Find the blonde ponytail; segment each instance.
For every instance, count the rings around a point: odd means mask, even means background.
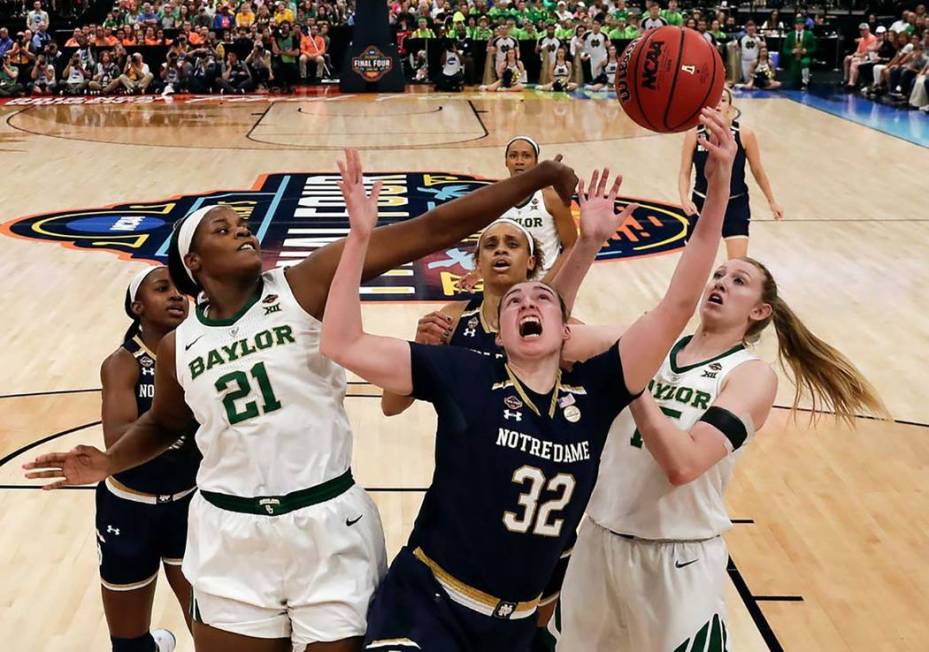
[[[745,335],[746,342],[756,341],[765,327],[772,321],[777,335],[780,363],[796,385],[792,408],[795,412],[803,395],[810,397],[814,418],[821,413],[832,411],[837,417],[850,424],[858,412],[863,411],[886,418],[888,411],[874,388],[841,352],[812,333],[778,295],[777,286],[769,270],[758,261],[744,256],[745,261],[755,266],[764,274],[762,302],[769,304],[773,310],[767,319],[752,324]]]

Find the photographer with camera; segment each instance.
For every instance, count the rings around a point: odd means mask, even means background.
[[[127,61],[124,73],[118,78],[126,90],[127,94],[145,93],[155,77],[150,71],[149,67],[143,60],[142,53],[134,53]]]
[[[274,78],[271,62],[271,52],[265,47],[261,36],[256,38],[254,47],[247,57],[245,61],[249,68],[253,79],[257,86],[263,86],[268,90]]]
[[[102,51],[94,76],[88,85],[89,89],[96,94],[102,93],[109,94],[113,93],[119,86],[120,69],[113,57],[110,51]]]
[[[163,97],[178,92],[186,92],[190,65],[187,60],[187,54],[169,49],[166,62],[162,64],[159,75],[160,79],[159,86]]]
[[[63,72],[61,85],[63,92],[69,95],[79,95],[85,93],[88,87],[89,80],[89,76],[82,61],[79,52],[74,52]],[[52,75],[54,76],[54,68],[50,66]]]
[[[216,81],[216,86],[220,88],[222,92],[229,94],[244,94],[250,92],[255,89],[255,84],[248,66],[239,60],[235,51],[231,50],[226,54],[226,60],[223,66],[221,75]]]
[[[31,72],[31,87],[33,95],[52,95],[56,93],[57,89],[57,81],[54,66],[47,63],[44,53],[37,56]]]
[[[193,63],[189,79],[189,88],[190,92],[200,94],[210,93],[217,87],[217,83],[220,73],[215,50],[208,48],[202,48],[195,51],[192,59]]]
[[[2,61],[0,61],[0,97],[16,97],[23,93],[25,89],[18,81],[19,70],[12,65],[9,51],[7,51],[2,53]]]

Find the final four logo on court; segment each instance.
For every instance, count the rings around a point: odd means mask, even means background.
[[[62,212],[19,218],[0,226],[0,231],[15,237],[56,242],[72,249],[111,251],[124,258],[165,263],[173,223],[202,206],[223,205],[248,218],[253,231],[260,242],[266,268],[288,266],[299,262],[319,248],[349,233],[346,207],[337,184],[339,175],[328,173],[270,174],[259,179],[252,189],[215,191],[197,195],[180,196],[153,203],[127,203],[96,209]],[[396,269],[366,283],[360,290],[365,300],[447,300],[457,295],[456,282],[474,266],[471,255],[475,242],[473,238]],[[407,220],[492,182],[479,177],[443,172],[399,172],[368,175],[365,182],[384,181],[378,205],[381,225]],[[688,222],[679,208],[665,203],[636,199],[641,207],[600,250],[598,260],[615,260],[667,253],[683,246]],[[625,205],[631,198],[619,198],[616,205]]]

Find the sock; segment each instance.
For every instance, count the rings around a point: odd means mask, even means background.
[[[141,636],[133,639],[111,637],[112,648],[113,652],[159,652],[154,639],[149,632]]]

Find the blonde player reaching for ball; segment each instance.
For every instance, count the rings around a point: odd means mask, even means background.
[[[883,415],[886,411],[872,387],[843,354],[811,333],[785,303],[769,270],[759,262],[747,257],[728,260],[715,271],[699,305],[700,325],[694,334],[677,341],[645,393],[614,421],[602,458],[598,480],[567,571],[561,595],[559,651],[600,650],[631,652],[704,649],[710,652],[726,650],[725,584],[728,553],[721,534],[731,527],[723,498],[739,455],[765,421],[776,397],[777,379],[773,369],[747,348],[772,322],[778,338],[780,357],[795,379],[794,409],[803,393],[811,397],[814,413],[830,411],[849,423],[861,408]]]

